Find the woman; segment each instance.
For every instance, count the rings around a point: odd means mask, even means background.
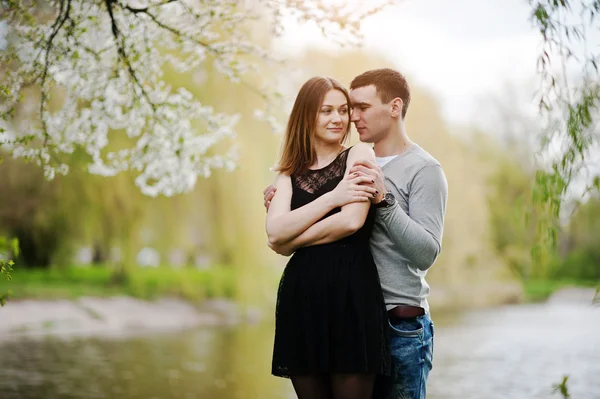
[[[373,149],[362,143],[349,148],[344,147],[350,128],[350,101],[346,89],[334,79],[316,76],[305,83],[298,94],[288,122],[275,185],[278,190],[268,209],[266,227],[270,247],[280,254],[294,254],[286,266],[278,291],[275,338],[272,374],[290,378],[299,399],[368,399],[372,396],[375,374],[388,374],[389,357],[386,339],[386,313],[376,268],[369,249],[369,239],[375,211],[370,208],[369,196],[376,196],[375,189],[364,185],[368,178],[364,176],[347,176],[349,169],[357,159],[375,160]],[[349,195],[354,202],[347,204]]]

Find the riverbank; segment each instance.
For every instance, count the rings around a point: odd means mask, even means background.
[[[257,309],[238,306],[233,301],[222,299],[212,299],[195,306],[185,300],[177,299],[161,299],[149,301],[123,296],[109,298],[83,297],[72,300],[18,300],[9,302],[5,307],[0,308],[0,340],[27,336],[31,337],[51,335],[64,337],[73,336],[126,336],[150,333],[184,330],[202,326],[231,325],[241,323],[257,323],[262,317],[262,312]]]
[[[27,299],[49,300],[54,299],[74,299],[91,296],[96,297],[128,296],[140,299],[156,299],[164,297],[175,297],[194,303],[215,298],[235,298],[236,270],[233,266],[217,265],[205,269],[161,267],[155,268],[132,268],[125,277],[119,276],[112,268],[103,266],[93,267],[79,267],[75,266],[57,269],[17,269],[12,272],[12,281],[0,280],[0,293],[11,291],[10,297],[14,300]],[[474,286],[471,282],[462,287],[447,287],[432,281],[432,296],[430,301],[442,305],[448,302],[462,302],[460,295],[475,290],[482,291],[465,299],[477,302],[475,307],[483,307],[500,303],[510,303],[537,302],[545,300],[555,291],[570,287],[592,288],[598,286],[600,281],[562,280],[531,280],[521,283],[516,281],[508,282],[482,282]],[[279,275],[272,275],[273,288],[276,289]]]
[[[99,337],[141,335],[151,333],[185,330],[203,326],[233,325],[243,323],[255,324],[272,316],[272,309],[261,309],[239,305],[228,299],[208,299],[200,303],[194,304],[182,299],[166,298],[147,300],[124,296],[118,296],[109,298],[91,297],[82,297],[75,299],[41,300],[37,299],[13,300],[0,309],[0,340],[8,340],[23,337],[57,336],[62,337],[101,336]],[[545,302],[549,304],[567,304],[592,305],[596,291],[594,288],[563,288],[554,292]],[[436,316],[443,317],[446,312],[434,305],[431,310]]]
[[[10,292],[9,300],[21,300],[25,299],[44,300],[77,299],[83,297],[104,297],[125,296],[148,300],[166,297],[173,297],[196,303],[215,298],[233,298],[235,294],[235,270],[232,266],[217,265],[202,270],[194,268],[174,268],[166,266],[155,268],[132,268],[126,276],[116,273],[113,268],[101,266],[95,267],[70,267],[51,269],[27,269],[17,268],[11,273],[12,281],[0,280],[0,293]]]
[[[0,339],[7,339],[23,336],[118,336],[181,330],[202,326],[224,325],[245,322],[257,322],[263,315],[255,308],[239,305],[234,302],[236,283],[234,267],[216,266],[201,270],[194,268],[173,268],[165,266],[156,268],[134,268],[125,276],[121,276],[109,267],[69,267],[58,269],[14,269],[11,281],[0,280],[0,293],[10,292],[9,299],[5,307],[0,307]]]
[[[141,299],[150,300],[167,297],[179,298],[192,303],[200,303],[208,299],[221,298],[231,299],[235,297],[236,281],[236,267],[223,265],[216,265],[205,269],[189,268],[176,268],[165,266],[154,268],[132,268],[125,277],[118,275],[112,268],[103,266],[93,267],[79,267],[75,266],[56,269],[17,269],[12,272],[12,281],[0,280],[0,293],[11,291],[10,299],[15,300],[29,299],[42,300],[73,299],[84,297],[102,297],[126,296]],[[599,286],[600,282],[562,279],[563,280],[529,280],[521,283],[517,281],[468,283],[463,287],[447,287],[436,282],[431,282],[432,288],[430,303],[437,308],[449,303],[456,303],[463,308],[463,302],[467,301],[477,308],[506,303],[526,303],[543,301],[559,290],[572,287],[591,288]],[[272,276],[272,286],[275,291],[279,277],[276,271]]]
[[[125,278],[116,278],[114,272],[107,268],[67,268],[59,270],[16,270],[12,282],[0,281],[0,294],[12,290],[11,297],[6,307],[0,309],[0,339],[14,338],[19,336],[122,335],[188,329],[197,327],[252,322],[272,316],[272,309],[249,308],[235,303],[235,269],[215,266],[205,270],[162,267],[154,269],[135,269]],[[493,282],[461,287],[446,287],[434,283],[429,300],[433,314],[440,315],[459,310],[490,308],[501,305],[534,302],[574,300],[591,303],[596,293],[592,283],[569,281],[531,281],[526,284]],[[274,298],[276,290],[276,278],[269,296]]]
[[[530,280],[523,283],[524,301],[528,303],[545,301],[552,297],[556,292],[574,292],[581,288],[580,292],[593,292],[596,288],[600,287],[600,281],[579,280],[565,279],[561,279],[559,280]]]

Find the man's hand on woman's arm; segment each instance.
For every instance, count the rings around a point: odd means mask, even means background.
[[[335,189],[323,195],[330,198],[331,202],[334,207],[341,207],[350,203],[367,201],[379,194],[378,190],[372,186],[367,184],[372,180],[367,176],[361,176],[357,173],[353,173],[345,176],[345,178],[337,185]],[[268,210],[272,200],[276,193],[277,189],[274,185],[268,185],[263,191],[264,206],[268,212]]]
[[[269,207],[277,189],[276,189],[275,185],[272,184],[268,186],[263,190],[264,200],[264,205],[267,211],[268,211]]]
[[[384,175],[382,170],[373,160],[361,159],[354,163],[349,172],[366,178],[367,180],[362,183],[370,187],[376,191],[376,196],[372,197],[372,202],[376,204],[382,201],[387,190],[386,190],[384,182]]]
[[[339,240],[352,234],[362,227],[367,216],[370,205],[369,200],[377,194],[377,190],[368,184],[372,178],[349,173],[350,166],[346,170],[344,179],[330,192],[324,194],[318,199],[297,209],[302,209],[321,199],[326,198],[332,204],[341,205],[341,211],[311,225],[301,234],[289,241],[280,241],[270,240],[269,245],[275,252],[286,255],[301,247],[328,243]],[[352,164],[359,159],[375,160],[373,149],[365,145],[357,145],[349,152],[348,165]]]

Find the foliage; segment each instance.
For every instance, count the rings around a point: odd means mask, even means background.
[[[126,295],[143,299],[153,299],[163,297],[177,297],[192,301],[200,301],[211,298],[234,298],[236,281],[235,268],[230,266],[218,265],[202,270],[189,267],[179,269],[168,266],[161,266],[157,268],[130,268],[126,278],[121,280],[115,279],[114,269],[109,266],[92,267],[72,266],[63,265],[63,267],[51,269],[27,269],[19,273],[19,278],[11,283],[14,298],[52,299],[75,298],[86,296],[105,296]],[[0,282],[0,289],[4,289],[5,283]]]
[[[559,237],[560,248],[563,256],[558,261],[552,274],[554,278],[571,278],[592,281],[600,281],[600,248],[598,245],[598,233],[600,230],[600,196],[596,195],[591,198],[585,203],[577,206],[575,214],[571,218],[569,223]]]
[[[134,241],[134,232],[137,227],[136,221],[150,199],[145,199],[132,183],[132,177],[126,173],[110,178],[88,175],[82,168],[83,161],[77,158],[77,153],[70,158],[71,171],[68,176],[59,176],[51,182],[46,181],[40,168],[18,159],[6,158],[0,170],[0,192],[10,192],[12,195],[0,197],[0,223],[3,234],[19,238],[22,251],[18,261],[21,267],[44,267],[54,264],[60,264],[71,260],[76,248],[88,246],[94,250],[94,259],[107,260],[108,252],[114,247],[119,248],[124,255],[127,244],[121,237],[128,236],[128,241]]]
[[[19,244],[17,239],[8,240],[4,237],[0,236],[0,274],[3,278],[10,282],[12,278],[10,273],[13,271],[14,262],[11,260],[7,260],[4,258],[10,254],[14,256],[18,256],[19,250]],[[7,299],[11,293],[10,291],[6,294],[0,294],[0,306],[4,306]]]
[[[488,198],[490,217],[490,226],[492,242],[495,250],[504,260],[510,268],[512,272],[522,280],[526,280],[533,277],[544,277],[539,275],[542,271],[532,269],[532,263],[528,253],[533,244],[535,223],[532,219],[524,221],[523,216],[530,201],[531,186],[533,179],[533,175],[517,162],[505,155],[496,154],[497,159],[494,163],[494,169],[487,182],[489,187]],[[504,152],[510,154],[511,150]]]
[[[591,169],[594,165],[594,155],[599,149],[599,136],[595,128],[600,91],[600,84],[598,80],[598,54],[597,46],[588,45],[588,32],[596,30],[598,14],[600,10],[600,0],[530,0],[533,23],[542,36],[543,44],[538,63],[541,85],[539,96],[539,108],[546,122],[546,127],[542,142],[543,168],[537,173],[533,199],[537,209],[542,212],[537,224],[537,240],[532,249],[533,261],[543,262],[549,251],[556,249],[561,211],[565,199],[570,193],[574,181],[583,179],[585,187],[583,195],[600,190],[600,171]],[[569,79],[577,69],[578,80],[574,82]]]
[[[592,289],[596,287],[596,282],[588,280],[580,280],[564,278],[557,278],[549,279],[530,279],[523,282],[523,286],[526,302],[542,302],[546,300],[554,293],[564,288],[573,288],[571,287],[579,288],[583,287]]]
[[[529,209],[529,218],[524,221],[522,217],[530,203],[530,189],[534,176],[509,156],[497,154],[494,163],[494,170],[488,181],[488,201],[490,205],[490,225],[492,241],[495,249],[517,276],[523,281],[551,279],[558,282],[568,280],[594,282],[600,281],[600,250],[597,244],[597,233],[600,229],[600,199],[593,195],[587,202],[574,206],[575,210],[567,225],[560,227],[557,232],[557,245],[561,251],[549,253],[545,262],[532,262],[527,253],[534,243],[535,237],[535,229],[541,214],[538,209]],[[487,159],[493,158],[491,154],[486,154]],[[507,150],[509,154],[514,152]]]
[[[562,396],[564,399],[568,399],[571,398],[570,394],[568,390],[567,382],[569,377],[567,376],[563,376],[563,379],[561,383],[553,385],[553,391],[554,393],[559,392]]]
[[[191,191],[199,176],[208,176],[214,168],[232,169],[235,165],[236,155],[233,146],[218,152],[216,146],[234,136],[239,115],[217,112],[209,101],[202,103],[185,88],[170,85],[163,77],[165,67],[171,67],[182,74],[192,71],[201,76],[211,64],[224,76],[252,89],[270,104],[278,95],[254,76],[268,63],[275,61],[266,47],[252,40],[252,27],[269,25],[275,35],[283,32],[283,18],[290,16],[301,22],[316,22],[324,34],[342,42],[359,40],[361,19],[382,9],[390,0],[348,5],[325,5],[322,1],[266,0],[241,2],[237,0],[213,0],[200,2],[192,0],[57,0],[48,2],[32,0],[6,0],[1,2],[2,20],[8,24],[7,45],[0,55],[0,145],[9,149],[12,155],[32,160],[43,167],[46,177],[68,173],[68,162],[64,157],[80,148],[90,156],[89,172],[109,176],[130,169],[137,174],[136,183],[146,195],[171,195]],[[109,147],[114,133],[127,137],[128,144],[115,149]]]

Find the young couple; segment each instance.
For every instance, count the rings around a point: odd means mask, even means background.
[[[283,273],[278,292],[272,373],[277,376],[289,377],[299,399],[318,399],[425,398],[426,381],[431,370],[434,332],[427,301],[429,289],[424,277],[440,253],[448,184],[439,162],[407,137],[404,120],[410,101],[410,90],[403,75],[391,68],[366,71],[352,81],[349,92],[336,80],[326,77],[314,77],[305,83],[298,94],[289,119],[275,183],[263,192],[267,209],[266,226],[269,247],[279,254],[291,257]],[[344,146],[350,131],[350,121],[354,123],[362,142],[349,148]]]

